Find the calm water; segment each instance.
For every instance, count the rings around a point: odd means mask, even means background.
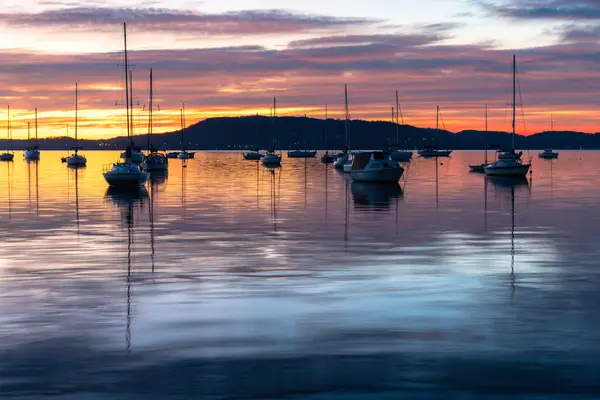
[[[600,152],[563,152],[557,161],[534,160],[532,181],[493,180],[468,172],[467,163],[481,161],[481,152],[456,152],[451,159],[432,160],[417,159],[408,167],[399,187],[348,183],[343,175],[315,160],[284,160],[282,169],[268,170],[233,153],[198,153],[185,170],[179,160],[171,160],[168,176],[153,177],[147,188],[133,194],[109,191],[101,175],[102,165],[117,159],[117,152],[88,152],[88,168],[73,171],[60,162],[61,152],[43,152],[40,164],[26,164],[17,153],[15,162],[0,165],[0,397],[85,399],[174,398],[231,399],[304,399],[493,398],[597,398],[600,394],[600,245]]]

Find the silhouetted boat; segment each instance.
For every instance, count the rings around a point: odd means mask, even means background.
[[[554,159],[558,158],[559,154],[558,152],[555,152],[551,149],[545,149],[544,151],[538,154],[539,158],[546,159]]]
[[[78,147],[78,84],[76,81],[75,94],[75,143],[75,147],[71,150],[75,150],[73,154],[65,158],[65,162],[66,162],[68,166],[84,166],[87,164],[87,160],[85,156],[79,154],[80,147]]]
[[[396,143],[391,146],[390,157],[393,161],[404,162],[408,162],[412,159],[413,155],[413,151],[408,151],[400,150],[399,141],[399,117],[400,111],[399,106],[398,91],[396,91],[396,102],[395,113],[392,107],[392,123],[396,122],[395,123],[396,133]]]
[[[418,151],[419,156],[428,158],[439,157],[449,157],[453,150],[439,150],[437,145],[429,145],[423,147],[423,149]],[[436,130],[440,129],[439,128],[440,110],[439,104],[436,108]]]
[[[168,169],[168,159],[166,153],[154,149],[153,144],[153,78],[153,71],[151,67],[150,72],[149,106],[148,137],[148,149],[149,153],[144,157],[143,164],[144,171],[164,171]]]
[[[269,152],[262,158],[262,162],[264,166],[271,167],[271,168],[280,166],[281,162],[281,156],[275,153],[275,139],[273,134],[272,140],[273,146]],[[274,96],[273,103],[273,114],[272,116],[273,120],[273,124],[275,124],[276,112],[276,99]]]
[[[339,169],[344,169],[344,165],[348,164],[350,160],[349,159],[349,152],[350,148],[349,137],[349,113],[348,96],[347,85],[345,85],[345,128],[344,126],[345,132],[345,147],[343,152],[339,153],[334,164],[334,168]]]
[[[181,141],[182,151],[178,153],[177,157],[181,160],[188,160],[188,159],[192,158],[192,155],[186,151],[184,143],[185,118],[185,104],[186,103],[182,102],[182,108],[180,109],[181,131]]]
[[[40,154],[38,140],[38,127],[37,108],[35,108],[35,145],[27,148],[24,152],[23,156],[27,160],[31,161],[40,159]],[[28,145],[30,142],[30,126],[29,121],[27,125],[28,129]]]
[[[289,159],[290,158],[314,158],[316,155],[317,151],[293,150],[295,151],[288,151],[287,155]]]
[[[486,139],[485,144],[484,161],[483,163],[475,164],[469,164],[469,169],[470,167],[471,171],[478,172],[485,172],[484,168],[488,165],[488,137],[487,133],[488,129],[488,111],[487,106],[486,104],[485,111],[485,125]]]
[[[12,135],[10,121],[10,106],[8,106],[7,111],[7,151],[4,153],[0,154],[0,161],[13,161],[14,159],[14,154],[12,151]]]

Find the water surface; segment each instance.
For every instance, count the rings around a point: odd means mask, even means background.
[[[282,169],[270,170],[230,152],[199,153],[184,169],[180,160],[171,160],[168,176],[153,176],[145,189],[125,193],[108,189],[101,174],[102,165],[117,159],[117,152],[88,152],[88,168],[73,170],[60,163],[61,152],[43,152],[40,163],[0,163],[0,358],[0,396],[16,398],[155,398],[252,399],[275,398],[307,399],[488,398],[594,398],[600,394],[600,320],[598,227],[600,223],[600,153],[589,151],[562,151],[559,160],[534,160],[531,180],[490,179],[468,171],[467,164],[481,161],[482,152],[456,152],[449,159],[414,159],[399,186],[350,183],[346,177],[315,159],[284,159]]]

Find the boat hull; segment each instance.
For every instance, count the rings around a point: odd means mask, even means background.
[[[452,150],[422,150],[417,153],[422,157],[449,157],[452,152]]]
[[[14,154],[10,153],[2,153],[4,154],[0,154],[0,161],[13,161],[14,159]]]
[[[87,162],[86,158],[80,155],[73,155],[66,158],[66,162],[68,166],[85,166]]]
[[[245,160],[250,160],[257,161],[264,157],[264,155],[260,153],[254,152],[250,152],[252,153],[246,153],[243,155]]]
[[[26,160],[39,160],[40,156],[40,154],[39,150],[25,150],[23,155]]]
[[[357,182],[387,183],[398,182],[401,178],[403,174],[404,169],[400,167],[396,168],[375,169],[371,170],[351,170],[350,173],[352,179]]]
[[[485,172],[485,168],[487,164],[483,163],[479,164],[469,164],[469,167],[471,171],[476,172]]]
[[[143,186],[146,182],[148,178],[148,174],[144,172],[132,172],[128,173],[120,172],[107,172],[103,174],[106,181],[110,186],[121,187],[132,187]]]
[[[142,165],[143,165],[144,170],[149,171],[164,171],[168,170],[168,160],[165,156],[161,157],[157,157],[153,155],[146,156]]]
[[[287,153],[288,158],[313,158],[315,157],[317,152],[315,151],[291,151]]]
[[[280,165],[281,163],[281,157],[275,154],[268,154],[263,157],[262,161],[263,165],[276,166]]]
[[[543,159],[557,159],[558,157],[558,153],[547,154],[541,153],[538,156]]]
[[[411,160],[413,155],[413,153],[412,152],[404,151],[394,151],[390,153],[390,157],[393,161],[402,162],[407,162]]]
[[[330,155],[325,155],[321,157],[321,162],[325,164],[330,164],[335,162],[335,160],[334,156]]]
[[[178,154],[177,158],[181,160],[187,160],[191,158],[189,153],[185,152],[182,152]]]
[[[517,166],[506,166],[498,167],[491,164],[484,168],[485,173],[490,176],[510,176],[514,177],[521,176],[526,176],[530,168],[530,164],[525,164]]]
[[[174,159],[178,158],[179,152],[169,152],[171,153],[167,153],[167,158]]]

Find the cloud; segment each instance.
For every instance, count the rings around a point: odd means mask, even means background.
[[[31,28],[63,28],[84,30],[107,29],[114,30],[114,26],[128,21],[141,31],[170,31],[192,34],[215,35],[266,34],[301,32],[311,32],[374,24],[380,21],[364,18],[350,18],[296,13],[284,10],[252,10],[212,14],[161,8],[120,8],[98,7],[77,7],[46,10],[38,13],[0,13],[0,21],[12,27]]]
[[[600,7],[597,0],[512,0],[500,3],[489,1],[476,1],[477,4],[494,15],[515,19],[536,20],[570,20],[589,21],[600,20]]]

